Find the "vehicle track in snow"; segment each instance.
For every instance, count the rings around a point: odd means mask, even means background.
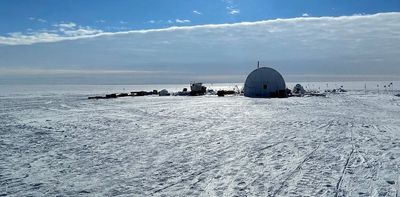
[[[346,171],[348,167],[349,162],[352,157],[354,152],[354,148],[352,148],[351,151],[348,156],[344,165],[341,176],[340,176],[339,180],[336,185],[335,197],[337,197],[339,194],[343,180],[346,173]]]
[[[400,176],[399,174],[397,181],[396,186],[397,184],[396,189],[396,197],[399,197],[400,195]]]
[[[322,135],[319,139],[318,142],[319,140],[317,147],[303,157],[302,161],[297,165],[295,169],[293,169],[279,185],[279,187],[275,190],[271,196],[275,196],[279,195],[282,191],[284,187],[287,187],[287,185],[286,185],[289,180],[292,179],[295,174],[299,173],[302,167],[313,155],[320,147],[326,137],[327,136]],[[321,127],[320,127],[313,131],[311,132],[315,132],[317,130],[323,129],[326,131],[323,133],[327,134],[328,129],[331,127],[334,121],[332,119],[329,123]]]
[[[336,197],[338,196],[341,188],[342,183],[346,173],[346,171],[348,167],[350,159],[353,157],[353,154],[355,150],[355,148],[353,140],[353,135],[352,126],[350,129],[350,142],[352,147],[350,153],[348,155],[339,179],[336,185],[335,196]],[[354,121],[354,118],[353,119]]]

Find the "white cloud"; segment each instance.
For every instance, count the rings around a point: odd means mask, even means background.
[[[103,32],[102,30],[94,29],[88,26],[84,27],[72,22],[68,22],[70,23],[61,23],[53,25],[54,27],[58,27],[58,31],[51,31],[54,33],[59,33],[60,35],[60,37],[66,36],[67,37],[76,37],[90,35],[101,33]]]
[[[55,24],[52,26],[62,28],[66,28],[70,29],[71,28],[75,28],[77,25],[75,23],[71,22],[67,23],[61,23]]]
[[[360,15],[336,17],[314,17],[302,18],[280,19],[252,22],[244,22],[232,24],[215,24],[179,27],[173,27],[162,29],[138,30],[119,32],[103,32],[100,30],[95,30],[88,27],[87,29],[98,33],[91,36],[110,36],[143,34],[157,32],[183,32],[187,31],[196,32],[209,31],[213,30],[217,32],[226,31],[239,30],[246,28],[250,34],[253,29],[266,34],[260,38],[268,39],[271,35],[267,37],[267,33],[292,32],[293,36],[295,31],[300,31],[304,34],[308,32],[308,35],[314,34],[324,37],[337,37],[337,39],[346,39],[340,34],[333,34],[336,33],[345,33],[338,30],[346,30],[347,33],[353,32],[355,34],[363,34],[366,33],[360,30],[369,29],[369,31],[385,29],[381,26],[386,26],[387,33],[399,33],[397,29],[400,23],[395,20],[400,19],[400,13],[393,12],[395,13],[382,13],[371,15]],[[11,39],[17,42],[8,42],[14,45],[25,44],[31,44],[32,42],[24,43],[24,37],[28,36],[21,33],[16,33],[11,36],[0,36],[0,44],[5,44],[5,41]],[[59,24],[56,26],[71,27],[82,27],[77,25],[74,23],[66,23],[64,24]],[[314,29],[323,30],[330,34],[322,34],[318,31],[314,32]],[[47,42],[47,40],[41,40],[36,40],[33,43]],[[188,20],[175,19],[180,22],[191,22]],[[294,26],[303,27],[303,29],[295,29]],[[369,24],[371,28],[366,28],[364,24]],[[54,36],[58,35],[62,39],[62,35],[54,34]],[[169,24],[175,21],[168,20]],[[331,26],[331,30],[327,28]],[[81,37],[77,37],[74,39],[78,39]],[[359,40],[363,40],[360,36]],[[66,40],[70,40],[69,38],[65,38]]]
[[[75,37],[90,35],[93,35],[98,34],[104,32],[101,30],[95,29],[88,27],[79,27],[81,28],[70,30],[64,30],[63,32],[66,36]]]
[[[235,2],[232,0],[221,0],[224,2],[228,4],[233,4]]]
[[[178,23],[190,23],[191,21],[187,19],[176,19],[175,22]]]
[[[196,10],[194,10],[193,13],[198,15],[202,15],[203,13]]]
[[[358,16],[367,15],[364,13],[357,13],[353,14],[353,16]]]
[[[311,16],[307,13],[303,13],[302,16],[304,17],[308,17]]]
[[[42,67],[64,70],[70,65],[76,65],[81,69],[93,68],[103,70],[115,68],[121,70],[126,69],[139,70],[148,69],[192,72],[201,78],[202,75],[230,75],[247,74],[257,60],[263,61],[263,65],[272,65],[284,74],[387,74],[400,74],[400,13],[382,13],[371,15],[332,17],[304,17],[229,24],[215,24],[157,29],[114,32],[106,32],[77,25],[76,27],[62,32],[50,33],[45,32],[32,34],[15,33],[7,36],[0,36],[0,67],[18,68],[28,65],[33,68]],[[21,47],[7,45],[31,45]]]
[[[0,44],[7,45],[18,45],[22,44],[24,45],[28,44],[32,44],[40,42],[52,42],[61,41],[65,39],[57,34],[49,33],[35,33],[27,35],[17,32],[15,33],[11,33],[9,37],[4,37],[0,36]]]
[[[231,5],[229,6],[226,7],[226,8],[229,14],[231,15],[235,15],[240,13],[240,10],[235,7],[236,6]]]
[[[41,30],[36,32],[32,32],[32,29],[28,29],[29,33],[24,34],[20,32],[8,33],[9,37],[4,36],[0,36],[0,45],[11,45],[28,44],[32,44],[40,42],[55,42],[65,40],[72,40],[80,38],[84,38],[89,36],[96,35],[104,32],[101,30],[88,27],[79,26],[74,23],[70,22],[71,23],[61,23],[52,25],[58,29],[46,30]]]
[[[226,5],[226,9],[228,13],[228,14],[233,15],[235,15],[240,13],[240,9],[238,9],[236,3],[235,5],[234,0],[223,0],[223,2],[225,2],[227,6]]]
[[[46,23],[47,21],[46,20],[41,18],[29,17],[28,19],[32,21],[34,21],[42,23]]]
[[[38,18],[40,19],[37,19],[38,22],[44,23],[48,22],[46,20],[42,19]]]
[[[233,15],[241,13],[240,12],[240,10],[236,9],[231,9],[229,12],[229,14]]]
[[[153,24],[157,21],[153,20],[149,20],[148,22],[152,24]]]
[[[127,24],[129,22],[123,21],[118,22],[121,24]]]

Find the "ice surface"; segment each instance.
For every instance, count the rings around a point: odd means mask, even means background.
[[[220,98],[215,96],[191,97],[129,97],[107,100],[86,100],[87,96],[97,92],[86,88],[62,91],[28,88],[21,92],[3,93],[0,100],[0,196],[117,196],[337,196],[399,196],[400,154],[400,98],[389,94],[379,94],[375,92],[351,91],[345,94],[331,95],[327,98],[317,97],[278,99],[254,99],[237,96]]]

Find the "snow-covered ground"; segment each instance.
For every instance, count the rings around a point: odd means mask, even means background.
[[[215,96],[191,97],[129,97],[107,100],[86,100],[88,90],[82,91],[78,89],[61,93],[55,90],[7,93],[0,95],[0,196],[112,196],[116,195],[129,196],[343,196],[400,196],[400,97],[375,92],[353,91],[343,94],[331,95],[327,98],[315,97],[276,99],[254,99],[237,96],[220,98]]]

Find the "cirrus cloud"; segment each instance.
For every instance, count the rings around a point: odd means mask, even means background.
[[[191,12],[193,12],[193,13],[198,15],[202,15],[203,13],[196,10],[195,10]]]
[[[191,21],[187,19],[176,19],[175,22],[178,23],[190,23]]]

